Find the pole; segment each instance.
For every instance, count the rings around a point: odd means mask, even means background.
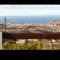
[[[5,18],[5,33],[6,31],[6,16]]]

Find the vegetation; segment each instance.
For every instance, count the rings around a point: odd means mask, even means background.
[[[13,43],[8,41],[4,41],[3,44],[4,51],[5,50],[40,50],[44,47],[43,46],[42,42],[38,41],[40,42],[29,42],[21,44],[18,44],[13,42]]]
[[[53,46],[52,47],[52,43],[48,42],[50,41],[46,39],[43,39],[39,41],[35,41],[33,42],[31,41],[23,43],[16,43],[16,41],[15,40],[9,41],[11,40],[3,40],[3,50],[53,50],[54,47],[54,50],[60,50],[60,43],[55,42],[57,43],[53,43]]]

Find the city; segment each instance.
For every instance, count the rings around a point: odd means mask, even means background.
[[[52,33],[55,33],[55,32],[60,32],[59,26],[60,27],[60,21],[59,20],[53,21],[54,22],[48,23],[48,24],[28,24],[26,23],[26,24],[12,24],[12,23],[9,23],[5,25],[0,25],[0,28],[2,32],[8,32],[9,33],[10,32],[10,33],[39,33],[42,32],[45,33],[46,32],[47,33],[48,32],[48,33],[51,33],[52,32]],[[60,39],[15,39],[16,40],[12,39],[12,40],[8,39],[7,40],[3,40],[3,43],[4,43],[3,45],[5,44],[4,41],[8,41],[8,42],[13,44],[13,43],[16,43],[16,44],[25,44],[25,43],[28,43],[31,42],[32,43],[42,42],[43,48],[42,49],[52,49],[51,41],[52,43],[55,44],[55,47],[56,47],[57,44],[59,46],[60,43]],[[5,30],[5,26],[6,26],[6,30]],[[47,46],[50,46],[47,48]],[[57,48],[55,48],[56,50]],[[44,41],[45,40],[45,42]],[[27,42],[27,41],[29,41]],[[45,45],[47,45],[45,46]],[[13,43],[12,42],[13,42]],[[44,42],[44,43],[43,42]],[[44,44],[45,44],[45,45]],[[50,47],[50,48],[49,48]],[[19,48],[18,48],[19,49]],[[34,49],[34,48],[33,48]],[[39,48],[40,49],[40,48]],[[60,48],[59,48],[60,49]]]

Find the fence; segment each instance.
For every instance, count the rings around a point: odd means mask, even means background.
[[[15,32],[2,32],[2,38],[5,39],[60,39],[60,32],[53,33],[49,32],[51,33],[46,32],[44,33],[45,32],[37,33],[21,33],[17,32],[19,33]]]

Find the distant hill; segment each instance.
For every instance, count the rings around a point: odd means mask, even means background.
[[[60,25],[60,20],[52,20],[54,21],[47,23],[49,24],[53,24]]]

